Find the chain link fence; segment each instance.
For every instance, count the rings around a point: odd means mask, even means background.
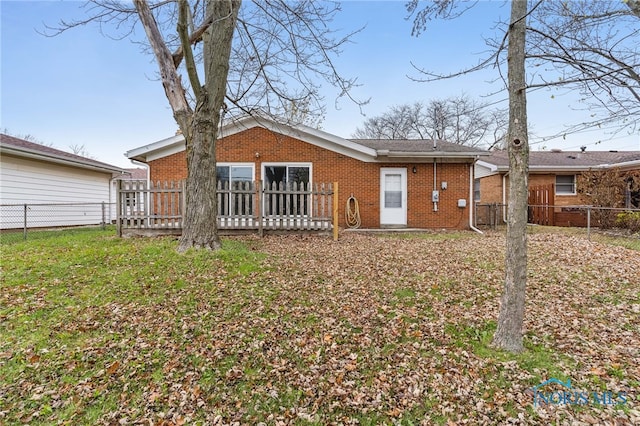
[[[590,240],[624,246],[636,250],[640,250],[640,209],[628,208],[613,208],[584,205],[563,206],[543,205],[529,205],[528,212],[531,233],[536,231],[552,229],[556,232],[584,237]],[[475,210],[474,225],[480,229],[506,231],[507,205],[499,203],[492,203],[488,204],[476,204]]]
[[[0,242],[7,243],[24,240],[41,236],[52,231],[75,229],[86,227],[100,227],[104,229],[115,220],[115,203],[100,202],[96,203],[48,203],[0,204]]]

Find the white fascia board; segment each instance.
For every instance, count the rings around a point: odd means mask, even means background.
[[[377,154],[375,150],[317,129],[302,125],[294,126],[279,123],[263,118],[247,117],[224,126],[220,129],[219,137],[224,138],[255,127],[262,127],[273,132],[292,137],[319,147],[339,153],[362,161],[369,162],[375,161]],[[134,149],[125,153],[126,157],[130,159],[145,162],[151,161],[184,151],[185,147],[183,134],[175,136]]]
[[[151,157],[155,159],[161,158],[171,154],[185,150],[184,136],[181,134],[180,134],[131,150],[126,152],[125,156],[130,159],[145,162],[151,161]],[[168,154],[165,150],[175,150],[176,147],[182,148]]]
[[[491,172],[497,172],[499,168],[497,165],[481,160],[477,160],[479,161],[476,161],[476,165],[480,167],[483,167],[487,169]]]
[[[108,173],[117,173],[121,174],[126,172],[124,169],[118,167],[106,165],[103,167],[99,165],[70,158],[49,153],[43,153],[24,148],[19,148],[7,145],[3,145],[1,151],[3,154],[12,155],[18,157],[31,159],[80,168],[97,171]]]
[[[299,125],[293,126],[276,122],[267,118],[246,117],[246,118],[233,122],[221,128],[220,133],[221,138],[227,137],[246,130],[256,127],[261,127],[273,132],[294,138],[318,147],[332,151],[364,162],[375,162],[377,154],[376,150],[364,146],[323,131],[303,125]]]
[[[374,162],[377,156],[376,150],[356,143],[329,133],[303,125],[291,126],[281,124],[268,120],[264,120],[257,123],[271,131],[289,136],[322,148],[366,162]]]
[[[599,168],[611,168],[632,169],[638,167],[640,168],[640,160],[630,160],[632,161],[620,162],[621,163],[602,164],[598,166],[595,167]]]

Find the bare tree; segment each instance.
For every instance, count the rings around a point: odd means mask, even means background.
[[[138,22],[144,28],[148,44],[158,64],[161,80],[175,119],[185,139],[187,164],[186,205],[183,220],[183,231],[178,250],[183,251],[191,247],[217,249],[220,245],[216,224],[217,207],[215,194],[216,182],[215,152],[218,129],[225,116],[232,118],[242,114],[284,116],[292,103],[305,103],[306,115],[323,113],[323,101],[319,94],[319,82],[327,82],[338,87],[343,95],[347,97],[356,80],[343,78],[334,67],[332,59],[351,34],[337,38],[327,25],[339,10],[339,5],[309,1],[289,2],[282,0],[268,0],[241,5],[241,0],[193,0],[134,0],[133,5],[115,0],[90,0],[85,4],[90,13],[88,19],[71,22],[62,21],[53,34],[93,22],[120,30],[119,37],[130,37]],[[183,80],[181,72],[186,72],[187,79]]]
[[[352,137],[364,139],[428,139],[441,140],[474,147],[483,145],[490,148],[500,144],[504,137],[506,125],[506,111],[495,109],[491,110],[485,105],[473,100],[464,94],[459,96],[432,100],[426,104],[419,102],[394,106],[381,115],[367,119],[354,133]]]
[[[71,144],[73,145],[69,145],[69,148],[73,154],[81,156],[90,159],[96,160],[97,158],[89,153],[84,144],[81,145],[77,144]]]
[[[568,2],[557,0],[536,0],[528,8],[526,0],[512,0],[510,21],[503,24],[503,37],[488,42],[493,48],[492,53],[477,64],[461,71],[447,74],[436,73],[418,68],[425,76],[424,82],[456,77],[495,65],[502,77],[502,67],[507,63],[508,75],[504,80],[509,94],[509,130],[507,140],[510,162],[509,218],[507,236],[505,286],[501,302],[498,326],[493,342],[497,347],[516,352],[523,350],[522,335],[526,281],[526,224],[528,156],[528,136],[526,120],[526,89],[564,87],[570,90],[579,90],[595,99],[605,111],[605,115],[572,127],[569,131],[615,122],[619,129],[634,131],[638,125],[638,81],[637,77],[639,36],[637,20],[640,15],[637,0],[592,2],[588,1]],[[418,35],[425,30],[431,19],[453,19],[471,9],[477,2],[458,0],[436,0],[427,3],[411,0],[406,8],[414,18],[413,34]],[[607,105],[607,100],[622,96],[614,101],[614,106]],[[546,52],[547,46],[554,46],[551,54]],[[569,33],[568,40],[562,37]]]
[[[509,103],[509,126],[507,140],[509,159],[509,199],[506,244],[505,283],[501,300],[496,332],[492,343],[499,348],[512,352],[524,351],[522,331],[524,319],[527,272],[527,235],[526,231],[527,221],[529,149],[528,139],[525,68],[525,52],[527,5],[527,0],[513,0],[511,7],[511,21],[508,32],[508,81]]]
[[[30,134],[17,134],[12,132],[7,128],[3,128],[0,133],[10,136],[12,136],[30,142],[45,146],[52,147],[53,147],[53,144],[51,143],[44,142],[40,140],[35,136]]]
[[[582,96],[572,107],[586,112],[584,121],[568,123],[563,131],[557,134],[542,136],[551,138],[596,127],[611,129],[612,133],[623,132],[634,133],[640,129],[640,28],[638,24],[640,3],[636,0],[577,0],[569,2],[560,0],[533,1],[528,14],[526,56],[527,90],[556,90],[559,97],[566,92],[578,93]],[[504,76],[501,68],[506,67],[505,44],[509,23],[502,21],[496,25],[499,36],[486,40],[491,52],[475,65],[453,73],[439,73],[416,66],[421,76],[417,81],[431,81],[444,78],[450,78],[491,67],[496,67],[500,77]],[[413,0],[408,3],[408,10],[414,17],[413,35],[417,35],[424,31],[431,19],[454,19],[471,9],[476,2],[463,0],[438,0],[426,4]]]

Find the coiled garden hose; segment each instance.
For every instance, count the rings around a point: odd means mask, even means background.
[[[349,228],[359,228],[361,224],[361,220],[358,201],[352,194],[347,200],[346,205],[345,217],[346,223]]]

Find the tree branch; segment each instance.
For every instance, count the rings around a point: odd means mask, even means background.
[[[203,97],[203,90],[199,78],[188,33],[188,16],[189,8],[187,0],[179,0],[178,10],[179,9],[177,28],[177,30],[181,43],[181,48],[184,53],[185,65],[193,92],[197,103],[201,102]]]

